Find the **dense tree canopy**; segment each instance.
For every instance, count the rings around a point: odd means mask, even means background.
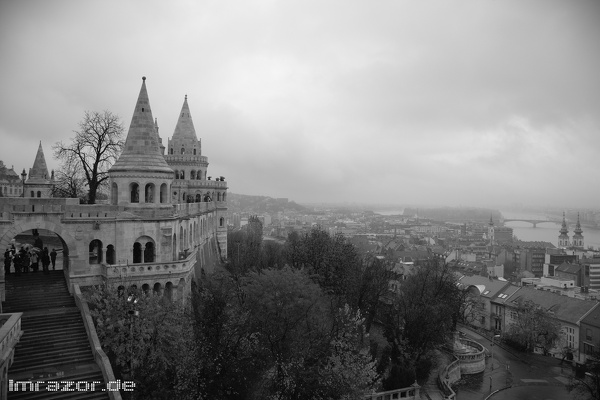
[[[282,269],[267,269],[251,273],[238,280],[232,276],[209,277],[196,294],[196,339],[201,345],[199,350],[203,361],[200,386],[210,397],[226,399],[327,399],[359,398],[369,388],[376,384],[377,376],[367,348],[363,343],[364,327],[360,314],[347,307],[339,309],[330,302],[327,295],[302,271],[286,267]]]
[[[390,346],[391,368],[395,366],[415,372],[420,362],[430,351],[443,345],[447,342],[454,330],[457,310],[459,309],[460,291],[457,286],[455,277],[448,268],[436,262],[431,262],[416,268],[415,274],[410,275],[402,283],[400,290],[391,296],[389,306],[383,317],[384,332]]]
[[[513,342],[522,347],[524,351],[533,352],[536,348],[541,349],[544,353],[548,353],[561,338],[561,332],[560,323],[553,318],[548,311],[536,304],[530,300],[518,302],[516,313],[517,317],[509,327],[506,339]]]
[[[135,289],[125,292],[105,287],[95,287],[88,293],[87,298],[96,325],[98,336],[103,348],[111,360],[117,374],[129,373],[128,379],[136,381],[135,398],[144,399],[154,398],[158,399],[178,397],[179,393],[177,388],[180,384],[178,379],[184,366],[185,357],[194,346],[189,321],[181,302],[171,302],[164,297],[145,294]]]

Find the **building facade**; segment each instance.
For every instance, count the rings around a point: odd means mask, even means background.
[[[194,158],[193,127],[186,98],[173,138],[169,142],[172,150],[179,146],[189,148],[191,154],[179,154],[187,157],[167,160],[151,109],[144,77],[121,155],[109,171],[110,187],[110,204],[81,205],[78,199],[53,198],[44,194],[51,189],[52,177],[48,175],[41,145],[25,186],[25,198],[0,198],[0,247],[7,249],[19,233],[43,229],[58,235],[62,244],[63,268],[70,291],[74,283],[83,286],[95,284],[130,286],[165,294],[172,298],[183,297],[189,292],[192,279],[204,273],[210,273],[227,253],[226,193],[227,185],[223,178],[213,182],[206,177],[208,163],[205,157],[200,155],[199,140],[195,141],[196,153]],[[0,289],[4,300],[4,271],[0,272]],[[176,171],[185,171],[185,179],[177,178]],[[183,190],[187,196],[178,195]],[[27,196],[32,190],[35,196]]]

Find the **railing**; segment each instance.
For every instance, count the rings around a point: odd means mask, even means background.
[[[456,399],[456,393],[452,390],[451,384],[459,380],[461,376],[460,371],[460,362],[458,357],[454,356],[455,360],[449,364],[439,373],[438,378],[438,386],[443,393],[446,399]]]
[[[88,338],[96,362],[102,372],[105,383],[108,386],[110,382],[117,382],[108,357],[102,349],[87,302],[83,298],[79,285],[74,284],[73,287],[75,301],[81,313]],[[116,391],[109,391],[107,392],[111,400],[121,400],[122,398],[120,392]]]
[[[108,279],[112,279],[119,278],[123,279],[128,278],[142,278],[159,274],[186,273],[192,269],[196,261],[196,252],[193,252],[184,259],[175,261],[163,262],[132,264],[127,263],[123,264],[108,265],[104,264],[102,266],[104,276]]]
[[[6,314],[0,314],[0,323],[2,324],[0,328],[0,386],[0,399],[7,399],[8,375],[8,370],[14,359],[14,350],[23,333],[21,329],[21,321],[22,313],[8,313]]]
[[[171,217],[175,214],[183,215],[203,213],[214,209],[226,207],[226,201],[218,201],[191,203],[137,203],[118,205],[99,204],[91,205],[81,205],[70,200],[75,199],[0,198],[0,221],[11,221],[14,214],[54,214],[65,221],[75,221],[81,219],[99,221],[116,220],[121,213],[128,211],[137,216],[148,218],[160,218]],[[222,188],[226,189],[226,182],[216,181],[205,181],[208,187]]]
[[[190,162],[194,162],[207,163],[209,159],[205,156],[195,155],[183,155],[167,154],[166,156],[165,154],[165,159],[169,161]]]
[[[416,382],[409,387],[405,388],[398,389],[390,391],[372,393],[370,394],[366,394],[363,398],[363,400],[384,400],[407,399],[420,399],[420,395],[419,391],[420,387]]]

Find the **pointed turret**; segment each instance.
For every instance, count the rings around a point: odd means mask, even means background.
[[[145,83],[146,78],[142,77],[143,83],[136,104],[122,154],[109,171],[111,183],[111,204],[153,204],[153,208],[159,204],[170,204],[169,189],[174,177],[174,172],[167,163],[160,149],[160,140],[158,135],[156,122],[153,118]]]
[[[131,173],[132,171],[155,172],[173,172],[166,162],[160,151],[159,139],[156,130],[145,82],[146,78],[143,76],[143,83],[137,101],[123,150],[119,158],[109,171],[110,173],[127,171]]]
[[[50,177],[43,150],[41,140],[40,142],[34,163],[32,168],[30,168],[27,180],[24,184],[25,197],[38,197],[47,198],[52,196],[53,179]],[[23,171],[23,176],[27,176],[24,169]]]
[[[40,141],[37,153],[34,162],[33,167],[29,169],[29,177],[26,183],[48,183],[50,179],[41,141]]]
[[[580,217],[578,212],[578,216],[576,226],[574,230],[573,242],[573,246],[575,247],[582,248],[584,247],[584,238],[582,234],[582,230],[580,222]]]
[[[569,245],[568,230],[565,217],[565,213],[563,211],[563,216],[562,225],[560,230],[560,234],[558,238],[558,241],[559,247],[568,247]]]
[[[175,129],[172,140],[185,140],[198,141],[197,137],[189,108],[187,100],[187,95],[185,95],[184,101]]]

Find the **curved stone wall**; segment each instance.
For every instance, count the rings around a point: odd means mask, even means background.
[[[465,352],[455,352],[454,355],[459,359],[461,374],[475,374],[485,370],[485,348],[477,342],[467,339],[462,338],[458,341],[464,346]]]

